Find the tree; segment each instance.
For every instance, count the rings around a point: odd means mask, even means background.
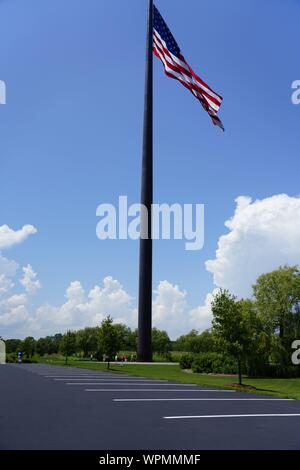
[[[153,327],[152,332],[152,347],[153,351],[159,354],[163,355],[167,355],[171,348],[171,341],[166,331],[163,331]]]
[[[30,358],[34,355],[36,346],[36,342],[34,338],[29,336],[30,337],[26,337],[22,343],[22,348],[24,353],[26,354],[28,358]]]
[[[115,324],[114,327],[116,329],[118,336],[118,342],[120,350],[131,351],[135,351],[136,350],[135,341],[134,337],[131,335],[134,335],[130,328],[123,324]]]
[[[299,337],[300,333],[300,272],[296,266],[284,266],[272,272],[260,276],[253,287],[254,295],[261,320],[265,326],[265,330],[269,336],[274,336],[273,342],[277,351],[276,357],[282,364],[286,365],[290,364],[290,354],[291,344],[293,340]]]
[[[251,340],[247,322],[243,313],[241,305],[229,291],[225,290],[220,290],[214,297],[212,304],[213,322],[213,328],[215,332],[217,341],[219,342],[222,348],[236,359],[238,367],[239,380],[239,384],[242,385],[242,363],[246,358],[251,346]]]
[[[212,331],[208,330],[203,331],[200,335],[194,328],[191,332],[178,338],[174,345],[173,349],[179,351],[183,351],[195,353],[209,352],[213,351],[217,352],[217,347],[215,339]]]
[[[261,318],[258,314],[257,305],[255,301],[248,299],[243,299],[238,302],[245,326],[248,330],[250,345],[247,354],[247,373],[251,376],[263,376],[268,370],[269,359],[271,351],[272,342],[270,337],[264,329],[264,325]]]
[[[65,358],[66,363],[67,365],[68,357],[76,352],[76,333],[71,331],[67,331],[62,337],[61,341],[60,342],[60,349]]]
[[[137,352],[138,336],[138,329],[133,330],[135,331],[131,330],[129,335],[128,338],[128,350],[132,351]]]
[[[61,333],[58,333],[51,337],[52,339],[52,344],[51,349],[52,347],[52,353],[55,354],[59,352],[60,348],[60,343],[63,336]]]
[[[99,330],[98,341],[98,345],[99,349],[103,351],[107,359],[107,367],[109,370],[110,364],[110,360],[113,359],[119,350],[120,346],[120,340],[117,328],[113,325],[113,321],[112,317],[108,316],[102,321],[101,326]]]
[[[90,353],[95,353],[95,352],[97,348],[97,340],[98,330],[99,329],[95,328],[88,327],[81,330],[80,330],[76,333],[77,339],[77,343],[78,347],[83,353],[84,357],[88,357]]]
[[[193,329],[188,334],[180,336],[176,341],[174,345],[174,349],[178,351],[193,352],[192,349],[192,342],[197,338],[198,334],[197,330]]]
[[[6,354],[19,352],[22,348],[22,341],[18,339],[8,339],[5,341],[6,347]]]
[[[36,351],[40,356],[44,356],[44,355],[49,353],[49,346],[47,340],[47,338],[39,338],[36,343]]]
[[[40,355],[42,356],[46,354],[53,354],[58,353],[59,349],[59,344],[62,337],[61,333],[54,336],[47,336],[43,338],[39,338],[36,343],[36,352]]]

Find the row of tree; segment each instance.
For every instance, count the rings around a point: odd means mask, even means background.
[[[109,315],[99,327],[88,327],[75,331],[67,331],[64,335],[60,334],[49,336],[36,340],[32,337],[27,337],[23,340],[13,339],[6,340],[6,349],[7,353],[15,353],[22,351],[28,358],[32,358],[36,354],[42,356],[61,353],[66,357],[76,354],[80,355],[85,358],[92,356],[100,360],[104,354],[107,358],[112,359],[121,351],[126,351],[136,353],[137,349],[137,338],[138,334],[137,330],[132,330],[128,327],[122,324],[114,324],[112,319]],[[152,333],[153,345],[153,352],[166,357],[171,348],[171,340],[166,332],[153,327]]]

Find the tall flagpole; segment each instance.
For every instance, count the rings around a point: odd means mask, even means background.
[[[152,227],[151,212],[151,208],[153,200],[153,0],[148,0],[148,13],[147,34],[146,57],[145,94],[144,119],[143,146],[142,167],[141,196],[141,204],[147,208],[147,215],[141,210],[141,228],[140,251],[139,274],[139,299],[138,322],[138,359],[143,362],[152,361],[152,343],[151,339],[152,325],[152,242],[151,231]]]

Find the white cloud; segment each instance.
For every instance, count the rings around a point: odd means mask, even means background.
[[[0,307],[4,308],[15,307],[22,305],[26,305],[28,301],[27,295],[25,294],[15,294],[11,296],[6,298],[5,299],[0,301]]]
[[[186,300],[187,292],[184,290],[180,290],[179,285],[173,285],[166,280],[159,282],[158,288],[154,291],[153,310],[153,326],[167,330],[169,334],[173,337],[182,329],[182,325],[187,321],[187,305]]]
[[[48,304],[41,305],[36,311],[36,314],[32,316],[30,323],[30,328],[38,334],[61,331],[65,331],[68,329],[75,329],[82,328],[86,326],[93,326],[100,325],[103,319],[109,314],[113,317],[115,322],[123,322],[131,326],[135,326],[136,310],[132,304],[132,297],[126,292],[121,284],[110,276],[103,279],[103,284],[95,286],[86,294],[80,282],[76,281],[72,282],[67,289],[65,294],[66,302],[59,306],[52,306]]]
[[[2,225],[0,228],[0,249],[1,250],[9,248],[16,244],[23,242],[28,236],[37,232],[36,228],[31,225],[25,225],[19,230],[15,231],[7,225]],[[12,280],[16,274],[18,268],[18,264],[14,261],[3,257],[0,250],[0,253],[0,297],[7,293],[15,286]]]
[[[37,274],[33,271],[32,267],[29,263],[27,266],[23,267],[23,276],[20,280],[20,282],[23,286],[28,294],[32,295],[33,294],[39,289],[41,288],[41,284],[39,280],[37,278]]]
[[[28,293],[11,295],[0,302],[0,325],[7,328],[6,336],[22,336],[32,335],[38,337],[59,332],[63,332],[69,329],[78,329],[83,327],[100,325],[102,321],[107,315],[111,315],[116,323],[123,323],[133,328],[137,328],[137,309],[134,300],[125,290],[120,282],[108,275],[100,285],[94,286],[87,294],[78,280],[70,283],[65,294],[65,301],[60,305],[55,306],[48,304],[43,304],[35,309],[30,307]],[[154,292],[153,307],[153,326],[167,330],[172,339],[177,337],[182,331],[186,332],[194,326],[190,324],[190,316],[186,301],[186,291],[180,289],[177,285],[173,285],[167,281],[161,281]],[[24,287],[28,287],[28,284],[24,283]]]
[[[5,274],[0,274],[0,298],[12,289],[14,285],[10,278],[4,275]]]
[[[18,305],[18,306],[8,309],[5,313],[1,314],[0,315],[0,326],[11,326],[13,325],[17,327],[17,332],[21,324],[26,323],[29,319],[30,318],[29,314],[25,305]]]
[[[9,248],[14,245],[22,242],[32,234],[35,234],[37,231],[35,227],[31,225],[25,225],[19,230],[14,231],[7,225],[2,225],[0,228],[0,250]]]
[[[211,327],[212,318],[211,309],[211,302],[212,304],[214,294],[219,290],[215,288],[212,293],[208,293],[205,299],[204,305],[196,307],[190,311],[190,315],[189,322],[192,328],[197,330],[203,331]]]
[[[30,314],[28,310],[28,299],[27,292],[32,294],[40,287],[40,283],[36,278],[36,274],[29,265],[23,269],[23,277],[21,282],[27,293],[11,293],[15,285],[14,281],[18,268],[18,264],[14,261],[3,257],[0,251],[0,319],[1,333],[4,327],[13,332],[16,327],[16,331],[30,321]],[[31,225],[24,225],[22,229],[15,231],[5,224],[0,227],[0,249],[6,249],[11,247],[24,241],[28,236],[37,232],[36,228]]]
[[[1,256],[1,251],[0,254],[0,275],[2,275],[9,278],[13,278],[15,275],[18,268],[18,264],[14,261]]]
[[[251,292],[251,287],[259,275],[265,272],[271,271],[284,264],[300,264],[300,197],[291,197],[285,194],[281,194],[252,202],[251,198],[242,196],[236,199],[237,205],[234,216],[225,223],[230,233],[220,236],[215,259],[206,261],[207,270],[213,274],[214,284],[219,287],[227,288],[240,297],[250,296]]]

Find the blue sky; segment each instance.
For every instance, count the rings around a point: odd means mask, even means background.
[[[64,293],[71,281],[79,280],[86,292],[108,275],[118,280],[133,298],[137,296],[138,243],[133,241],[99,241],[96,237],[96,207],[102,202],[117,203],[119,195],[127,195],[130,203],[139,202],[144,75],[146,0],[43,0],[5,0],[0,2],[0,79],[5,80],[7,88],[7,105],[0,106],[1,202],[0,222],[16,230],[27,224],[35,226],[39,232],[23,243],[6,250],[3,255],[16,261],[21,267],[31,263],[42,285],[32,303],[38,305],[46,302],[56,306],[64,301]],[[183,1],[157,0],[156,4],[176,38],[185,56],[196,72],[225,98],[219,114],[226,128],[225,133],[214,127],[196,100],[179,83],[165,77],[160,61],[154,59],[155,123],[154,184],[155,202],[205,203],[205,248],[199,252],[186,252],[182,241],[155,241],[153,283],[154,289],[162,279],[187,290],[189,306],[194,307],[203,303],[206,295],[213,287],[213,276],[205,269],[205,261],[215,258],[219,236],[228,232],[223,223],[234,214],[236,196],[247,195],[256,200],[283,193],[291,197],[299,195],[299,129],[300,107],[291,104],[291,83],[300,77],[298,55],[300,2],[295,0],[253,0],[245,2],[238,0],[193,0]]]

